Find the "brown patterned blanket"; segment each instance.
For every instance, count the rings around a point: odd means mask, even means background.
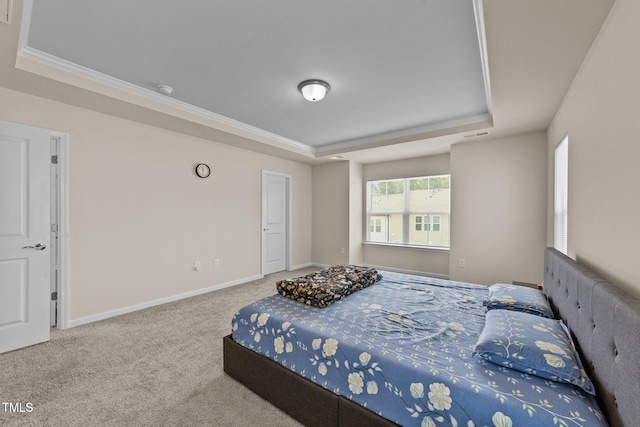
[[[383,278],[374,268],[352,265],[337,265],[297,278],[283,280],[276,282],[276,288],[281,295],[305,304],[320,307],[324,307],[352,293],[365,288]]]

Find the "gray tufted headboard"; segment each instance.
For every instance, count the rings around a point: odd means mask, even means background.
[[[567,324],[573,335],[585,368],[597,391],[596,397],[611,426],[640,426],[640,303],[624,292],[565,255],[552,248],[547,248],[545,252],[545,264],[544,289],[557,316]]]

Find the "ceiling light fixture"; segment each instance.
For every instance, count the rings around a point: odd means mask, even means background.
[[[165,85],[158,85],[157,88],[158,92],[164,95],[169,95],[173,92],[173,88],[169,86]]]
[[[330,89],[330,85],[325,81],[313,79],[301,82],[298,86],[299,91],[302,93],[303,97],[309,101],[313,102],[317,102],[322,100]]]

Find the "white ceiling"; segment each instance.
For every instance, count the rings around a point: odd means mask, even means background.
[[[335,154],[363,163],[446,152],[453,143],[473,141],[486,137],[463,138],[487,130],[494,137],[546,129],[614,0],[481,0],[407,0],[293,1],[278,0],[192,1],[160,0],[112,1],[60,0],[25,0],[21,53],[36,62],[47,63],[49,68],[37,67],[40,74],[70,83],[71,79],[57,77],[52,68],[98,81],[115,88],[109,96],[174,116],[174,121],[190,121],[194,126],[215,128],[246,140],[245,149],[262,143],[311,161]],[[314,104],[304,100],[296,88],[301,81],[313,78],[326,80],[332,87],[325,100]],[[175,88],[169,99],[155,92],[159,83]],[[150,101],[171,106],[170,110],[150,106]],[[90,90],[89,84],[76,84]],[[202,129],[190,133],[206,134]]]

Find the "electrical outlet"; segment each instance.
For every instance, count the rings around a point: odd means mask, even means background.
[[[218,268],[220,266],[219,261],[219,259],[214,259],[213,262],[213,266],[214,268]]]
[[[200,261],[195,261],[193,266],[193,270],[195,271],[199,271],[201,267],[201,265]]]
[[[341,247],[341,254],[345,254],[345,248],[343,247]]]
[[[460,258],[458,264],[460,268],[464,268],[466,264],[466,263],[465,259]]]

